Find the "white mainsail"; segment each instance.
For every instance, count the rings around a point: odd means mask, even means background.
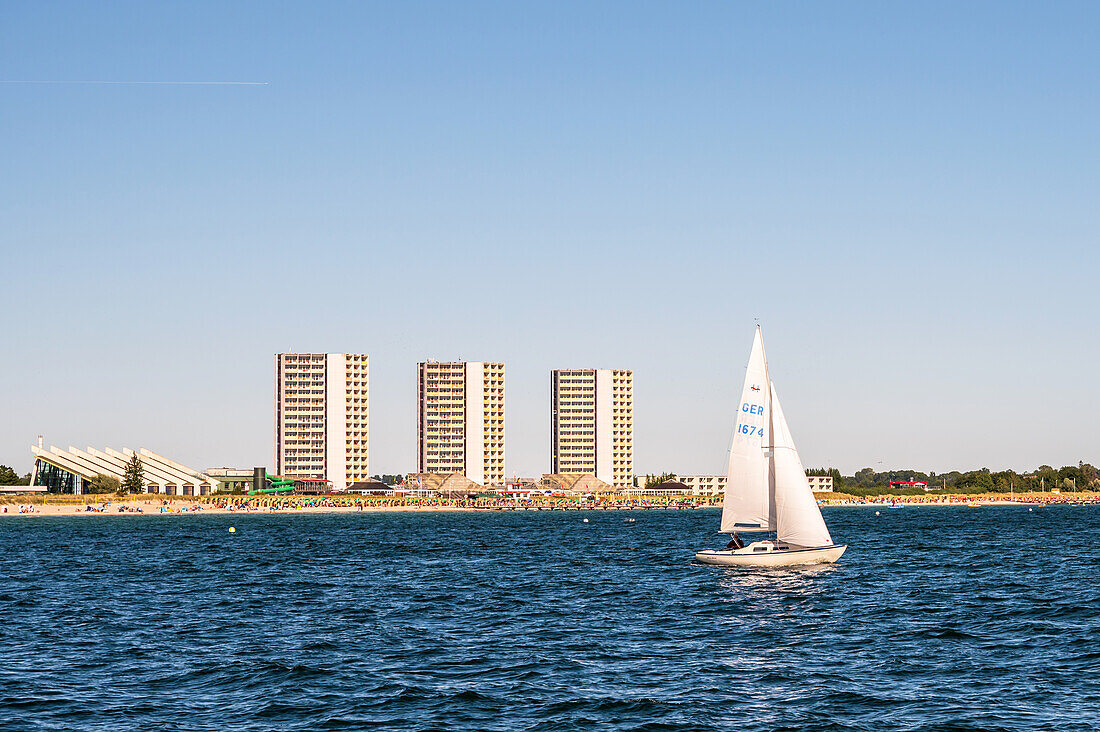
[[[808,481],[778,399],[774,384],[770,384],[771,393],[772,423],[774,434],[772,466],[774,471],[775,501],[777,517],[777,537],[779,541],[802,547],[820,547],[833,545],[833,541],[824,521],[821,512]]]
[[[772,531],[777,529],[775,494],[771,487],[770,461],[765,454],[765,446],[770,445],[768,378],[761,332],[758,325],[751,351],[736,419],[734,437],[731,446],[720,531]]]

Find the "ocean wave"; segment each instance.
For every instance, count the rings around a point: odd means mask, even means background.
[[[179,729],[581,730],[936,730],[1085,730],[1099,703],[1094,671],[1100,660],[1094,622],[1100,611],[1094,570],[1100,549],[1065,537],[1100,534],[1100,508],[1075,510],[1072,525],[1053,517],[1023,525],[1011,508],[980,511],[895,512],[887,522],[860,511],[830,512],[830,529],[853,546],[838,566],[790,571],[747,571],[693,566],[693,551],[713,539],[714,512],[651,513],[634,526],[609,521],[578,533],[575,516],[556,514],[237,516],[240,540],[229,544],[196,522],[37,521],[6,524],[0,537],[0,711],[29,728],[114,730]],[[1050,548],[1043,553],[1018,551],[1033,544]],[[519,531],[528,551],[514,551]]]

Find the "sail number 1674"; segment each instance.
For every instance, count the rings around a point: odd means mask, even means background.
[[[748,435],[762,435],[763,431],[763,428],[748,424],[740,424],[737,432]]]

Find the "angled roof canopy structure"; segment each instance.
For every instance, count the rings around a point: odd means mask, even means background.
[[[140,448],[138,452],[125,447],[121,451],[106,447],[101,451],[91,446],[83,450],[70,446],[65,450],[52,445],[48,449],[32,444],[31,449],[36,459],[31,486],[44,488],[49,492],[79,494],[86,493],[87,483],[100,475],[112,476],[122,482],[128,464],[136,453],[142,465],[144,475],[143,486],[147,492],[171,495],[204,495],[217,491],[221,484],[220,480],[176,462],[145,448]]]

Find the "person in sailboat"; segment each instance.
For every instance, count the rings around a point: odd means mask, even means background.
[[[744,548],[745,545],[742,539],[738,536],[736,532],[733,532],[730,542],[725,546],[726,550],[736,550]]]

